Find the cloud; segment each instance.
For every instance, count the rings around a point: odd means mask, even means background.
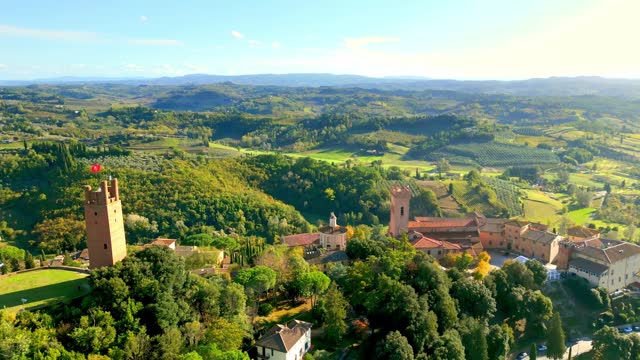
[[[8,68],[6,67],[8,66],[4,64],[0,64],[0,69]]]
[[[140,15],[140,20],[142,23],[146,23],[148,21],[148,17],[144,15],[142,15],[141,17]]]
[[[131,45],[154,46],[176,46],[182,44],[180,41],[172,39],[127,39],[127,43]]]
[[[140,72],[144,72],[145,70],[145,68],[144,67],[137,64],[131,63],[124,65],[124,67],[129,71]]]
[[[359,49],[371,44],[377,44],[384,43],[397,42],[401,40],[397,38],[381,37],[377,37],[372,37],[350,38],[345,38],[343,42],[343,46],[350,49]]]
[[[241,33],[235,30],[232,30],[231,33],[231,35],[237,39],[242,40],[244,37],[245,36]]]
[[[51,40],[74,41],[90,41],[97,40],[99,36],[94,32],[71,31],[59,30],[48,30],[18,27],[7,25],[0,25],[0,36],[26,37],[40,39]]]
[[[274,49],[278,49],[282,46],[281,45],[279,42],[275,41],[273,43],[272,41],[271,47]]]
[[[252,47],[257,47],[261,45],[261,42],[256,40],[248,40],[249,45],[254,46]]]

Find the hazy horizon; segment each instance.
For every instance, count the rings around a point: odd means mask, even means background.
[[[7,0],[0,15],[0,47],[4,50],[0,62],[0,80],[33,80],[64,77],[137,78],[173,77],[194,74],[236,75],[314,73],[344,74],[374,77],[425,77],[433,79],[478,80],[521,80],[535,78],[591,76],[620,79],[640,79],[640,50],[633,46],[640,24],[634,17],[640,10],[640,2],[632,0],[568,0],[560,2],[550,0],[514,2],[505,0],[474,1],[468,0],[411,2],[391,7],[384,1],[352,1],[345,4],[336,0],[301,6],[297,1],[285,0],[253,3],[249,6],[244,2],[229,3],[197,1],[181,6],[169,1],[118,1],[91,4],[78,0],[53,2]]]

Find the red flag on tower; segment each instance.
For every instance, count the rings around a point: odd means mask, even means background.
[[[93,164],[91,167],[91,172],[94,173],[100,172],[101,168],[101,165],[99,164]]]

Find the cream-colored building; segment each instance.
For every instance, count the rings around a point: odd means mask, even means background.
[[[332,211],[330,218],[329,225],[319,228],[320,236],[320,246],[328,250],[346,250],[346,233],[347,231],[345,227],[342,227],[337,224],[337,218]]]
[[[563,241],[558,263],[563,265],[569,272],[586,279],[594,286],[604,287],[609,293],[625,287],[634,282],[640,282],[640,246],[626,242],[602,239],[596,237],[577,242]],[[561,261],[560,257],[569,257]]]

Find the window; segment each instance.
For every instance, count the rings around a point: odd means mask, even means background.
[[[490,239],[489,244],[490,245],[492,245],[492,241]]]
[[[429,250],[427,250],[427,254],[430,255],[431,255],[431,251]]]
[[[94,216],[97,216],[99,214],[96,212],[94,212]]]
[[[404,216],[404,207],[401,207],[400,210],[400,215],[403,216]]]
[[[107,244],[104,244],[104,248],[106,251],[108,247]]]

